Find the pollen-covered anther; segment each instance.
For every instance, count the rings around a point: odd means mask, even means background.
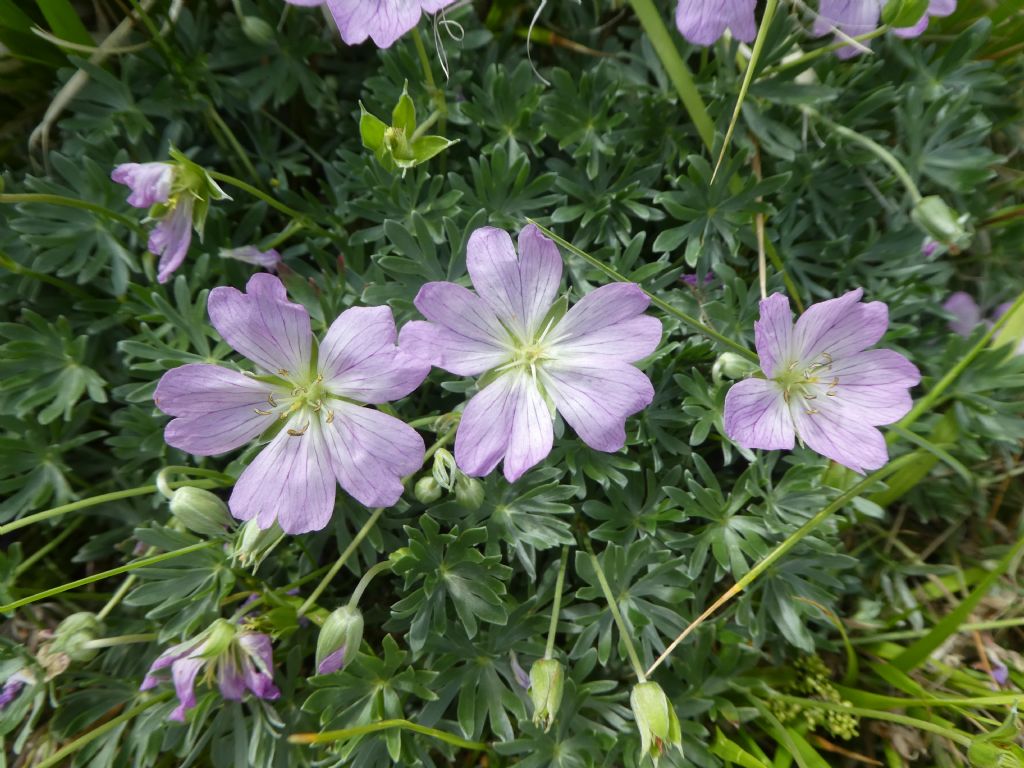
[[[309,425],[308,423],[298,430],[289,428],[286,432],[291,436],[301,436],[305,434],[308,429]]]
[[[329,424],[333,423],[335,416],[334,412],[330,410],[327,410],[327,415],[325,421],[328,425]]]
[[[268,393],[267,400],[267,401],[271,406],[276,408],[277,407],[277,403],[274,398],[273,393]]]
[[[254,412],[259,415],[264,416],[269,416],[274,412],[270,411],[262,410],[258,408],[253,408]]]

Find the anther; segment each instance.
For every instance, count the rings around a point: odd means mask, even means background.
[[[815,409],[811,408],[804,412],[808,415],[814,415],[819,413],[819,411]]]
[[[264,416],[268,416],[272,415],[272,411],[267,411],[256,408],[254,408],[254,412],[259,415]]]
[[[327,424],[331,424],[333,422],[334,418],[334,412],[329,410],[328,409],[326,420],[325,420]]]
[[[290,372],[288,370],[281,368],[282,369],[278,369],[277,373],[282,376],[286,377],[290,377]]]
[[[267,398],[267,402],[273,407],[277,407],[277,404],[275,400],[274,401],[273,393],[269,393]]]
[[[839,384],[839,378],[834,376],[829,386],[831,388],[836,388]]]
[[[307,424],[299,430],[292,429],[288,429],[287,432],[290,436],[302,436],[307,430],[309,425]]]
[[[830,390],[825,393],[829,397],[836,397],[838,393],[834,390]]]
[[[803,396],[805,400],[811,400],[816,399],[817,396],[812,394],[804,394]]]
[[[788,405],[790,401],[790,394],[788,390],[784,390],[783,392],[783,396],[784,402]]]

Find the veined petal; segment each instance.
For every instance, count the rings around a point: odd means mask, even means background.
[[[256,519],[258,527],[265,530],[276,520],[284,532],[292,534],[321,530],[329,522],[334,506],[336,486],[329,456],[318,416],[310,423],[303,414],[295,415],[243,472],[236,483],[229,500],[229,507],[233,516],[241,520]],[[304,434],[297,436],[288,431],[298,432],[305,428]]]
[[[180,417],[172,420],[165,429],[165,439],[169,445],[192,454],[206,456],[230,451],[254,439],[273,423],[274,417],[256,412],[269,410],[268,395],[276,393],[275,388],[228,369],[206,364],[189,364],[166,372],[159,382],[154,397],[155,404],[167,414]]]
[[[423,440],[415,430],[397,418],[368,407],[362,407],[339,401],[332,401],[328,407],[335,413],[331,423],[322,425],[333,475],[345,491],[362,504],[369,507],[387,507],[397,503],[403,492],[402,478],[420,468],[425,451]]]
[[[159,257],[157,277],[159,283],[166,283],[184,260],[191,242],[193,200],[186,194],[169,213],[159,221],[150,234],[148,241],[148,250]]]
[[[879,341],[888,327],[888,306],[882,302],[860,303],[864,290],[857,288],[837,298],[817,303],[808,308],[796,322],[793,339],[796,356],[804,366],[819,361],[825,356],[830,356],[832,360],[838,360],[866,349]]]
[[[455,457],[459,468],[468,475],[483,476],[493,471],[502,458],[506,459],[504,473],[509,482],[513,482],[549,454],[553,440],[552,418],[532,378],[520,371],[501,376],[474,396],[465,408],[456,434]]]
[[[184,723],[186,711],[195,706],[196,700],[194,689],[195,678],[206,662],[203,658],[186,657],[175,661],[171,666],[171,673],[175,689],[180,705],[174,709],[169,717],[173,720]]]
[[[817,400],[827,400],[844,420],[877,426],[894,423],[908,413],[912,406],[912,399],[908,389],[920,382],[920,374],[917,368],[902,355],[892,350],[880,349],[870,349],[837,361],[828,373],[837,382],[836,386],[820,385],[814,407],[820,410]],[[828,395],[828,390],[835,394]]]
[[[788,297],[779,293],[775,293],[760,302],[760,319],[754,323],[755,335],[755,344],[762,370],[768,378],[773,378],[785,367],[795,359],[792,340],[793,332],[793,320]]]
[[[854,37],[871,32],[878,27],[881,13],[881,0],[821,0],[818,15],[813,26],[813,31],[816,36],[828,34],[837,30],[849,37]],[[837,57],[848,58],[863,52],[863,48],[847,45],[837,51]]]
[[[309,315],[303,306],[288,301],[284,285],[276,276],[260,273],[252,276],[247,283],[245,294],[232,287],[217,287],[209,294],[208,307],[211,322],[223,338],[237,351],[270,373],[305,374],[310,366],[312,336]]]
[[[864,421],[847,418],[845,409],[832,398],[819,398],[814,401],[814,412],[807,408],[804,401],[790,403],[790,410],[798,434],[803,442],[814,451],[861,474],[882,467],[889,459],[884,437],[880,431]]]
[[[471,234],[467,247],[467,266],[475,288],[481,297],[507,326],[523,340],[531,340],[555,299],[561,278],[562,260],[554,243],[542,235],[534,225],[529,225],[520,232],[518,257],[508,233],[500,229],[488,227],[479,228]]]
[[[160,203],[166,203],[169,199],[174,178],[174,166],[164,162],[149,162],[147,163],[124,163],[115,167],[111,174],[111,179],[130,188],[131,192],[127,199],[128,204],[137,208],[147,208]]]
[[[727,28],[731,30],[734,37],[744,42],[752,42],[756,35],[755,7],[757,0],[679,0],[675,15],[677,27],[686,40],[696,45],[709,46],[719,39]]]
[[[625,421],[628,416],[641,410],[651,403],[654,395],[653,386],[645,374],[633,366],[613,361],[598,360],[589,364],[559,364],[546,366],[543,373],[544,384],[557,409],[585,443],[595,450],[613,452],[620,450],[626,442]]]
[[[511,360],[511,352],[506,348],[497,346],[492,342],[472,339],[438,323],[419,321],[412,321],[404,325],[399,336],[399,348],[408,354],[420,357],[429,363],[457,375],[470,376],[477,375]]]
[[[613,360],[626,363],[634,362],[650,355],[657,348],[662,336],[662,324],[656,317],[642,315],[594,331],[552,344],[550,354],[561,362],[570,363],[594,363]]]
[[[222,698],[232,701],[241,701],[245,693],[246,683],[241,669],[236,666],[233,660],[226,658],[219,660],[217,669],[218,685]]]
[[[430,362],[399,349],[395,344],[397,333],[391,309],[387,306],[350,308],[341,314],[330,327],[320,347],[319,361],[320,371],[330,392],[365,403],[382,403],[402,398],[418,387],[430,370]]]
[[[550,341],[554,355],[561,356],[563,352],[571,354],[596,353],[617,357],[626,362],[638,360],[652,353],[660,341],[662,324],[653,317],[641,317],[651,300],[638,285],[630,283],[612,283],[591,291],[572,307],[550,332]],[[634,340],[630,344],[630,334]]]
[[[724,412],[724,428],[727,436],[742,447],[750,449],[793,449],[795,442],[794,425],[782,391],[774,382],[753,378],[738,382],[731,387],[726,396]]]
[[[388,48],[396,41],[418,23],[424,3],[420,0],[325,0],[337,24],[343,40],[349,45],[361,43],[370,37],[378,48]],[[449,4],[455,0],[443,2],[431,0],[425,4],[432,10]]]

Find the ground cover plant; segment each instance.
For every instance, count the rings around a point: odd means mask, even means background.
[[[133,1],[105,4],[0,0],[0,610],[0,735],[5,766],[440,766],[605,767],[1024,766],[1018,705],[1024,685],[1024,492],[1018,480],[1024,425],[1024,94],[1024,7],[1019,0],[563,0]]]

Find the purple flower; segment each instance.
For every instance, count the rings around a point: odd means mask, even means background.
[[[842,40],[842,36],[855,37],[869,33],[878,28],[880,22],[882,9],[885,4],[882,0],[821,0],[818,15],[815,21],[813,30],[816,37],[838,31],[837,38]],[[896,28],[892,30],[897,36],[905,38],[916,37],[926,29],[930,16],[949,16],[955,9],[957,0],[931,0],[928,9],[919,21],[911,27]],[[837,51],[838,56],[845,59],[862,53],[868,47],[863,43],[856,45],[847,45]]]
[[[148,250],[159,257],[157,279],[159,283],[166,283],[184,260],[191,242],[193,200],[186,195],[177,205],[170,209],[165,216],[160,219],[150,234],[148,241]]]
[[[362,404],[380,404],[404,397],[419,385],[429,370],[429,363],[400,351],[395,345],[396,331],[390,307],[353,307],[336,318],[314,355],[309,313],[302,306],[288,301],[283,283],[276,277],[262,272],[251,277],[244,293],[229,287],[214,288],[208,299],[209,318],[219,333],[233,348],[263,369],[259,375],[248,375],[215,365],[190,364],[166,372],[153,396],[158,407],[175,418],[166,426],[165,439],[173,447],[204,457],[236,449],[276,426],[276,435],[240,476],[228,501],[232,515],[241,520],[255,519],[260,529],[270,528],[276,520],[287,534],[324,529],[332,515],[337,484],[366,506],[391,506],[403,493],[402,477],[421,467],[425,446],[417,432],[396,418]]]
[[[696,45],[709,46],[719,39],[728,28],[736,39],[749,43],[755,39],[757,30],[755,19],[756,0],[679,0],[676,10],[676,23],[680,32],[687,41]]]
[[[975,300],[968,293],[960,291],[952,294],[942,305],[942,309],[952,315],[953,319],[949,324],[950,330],[959,335],[966,337],[982,322],[981,310]]]
[[[894,423],[911,409],[909,389],[920,381],[919,370],[904,357],[889,349],[868,349],[880,340],[888,325],[888,307],[882,302],[860,303],[863,289],[853,290],[838,298],[814,304],[793,324],[788,298],[777,293],[760,302],[760,320],[755,323],[755,342],[764,378],[750,378],[732,386],[726,396],[724,422],[726,435],[747,449],[792,449],[797,436],[811,449],[860,473],[882,467],[888,459],[885,441],[877,426]]]
[[[162,682],[161,671],[169,667],[179,704],[170,715],[171,720],[184,722],[186,712],[197,704],[193,685],[199,672],[205,668],[207,684],[211,684],[215,679],[224,700],[240,701],[247,690],[257,697],[266,700],[275,700],[281,695],[273,681],[271,640],[267,635],[249,631],[238,631],[234,624],[219,618],[198,637],[166,649],[152,664],[140,687],[143,692]]]
[[[926,29],[931,17],[943,17],[951,15],[956,10],[956,0],[930,0],[929,7],[919,21],[911,27],[895,28],[891,31],[900,38],[910,38],[920,36]]]
[[[168,202],[175,173],[175,165],[165,162],[127,163],[118,165],[111,174],[112,181],[129,187],[131,191],[127,201],[132,207],[147,209],[157,204]]]
[[[630,364],[652,353],[661,339],[661,322],[643,314],[650,300],[636,284],[618,283],[592,290],[567,312],[556,301],[563,264],[555,245],[530,224],[519,235],[519,256],[508,233],[488,226],[472,232],[467,249],[467,265],[476,293],[450,282],[427,283],[420,291],[414,303],[430,322],[411,322],[402,329],[400,345],[428,357],[433,364],[458,375],[469,376],[490,372],[480,380],[480,390],[466,406],[456,435],[455,459],[464,473],[476,476],[488,475],[504,458],[504,476],[512,483],[549,454],[553,440],[553,414],[556,408],[587,444],[598,451],[615,452],[625,445],[625,418],[650,404],[654,390],[646,375]]]
[[[416,26],[422,13],[434,13],[452,4],[456,0],[324,0],[338,27],[343,41],[350,45],[362,43],[369,37],[378,48],[387,48]],[[295,5],[311,5],[310,0],[286,0]]]
[[[240,261],[262,267],[274,273],[282,260],[280,255],[274,248],[264,252],[251,245],[236,248],[219,250],[221,257]]]
[[[703,280],[699,280],[697,273],[685,273],[681,275],[680,280],[693,288],[710,285],[715,279],[715,274],[708,272],[703,275]]]
[[[9,677],[5,682],[0,690],[0,712],[6,709],[21,693],[24,688],[29,684],[35,681],[33,676],[24,670],[19,670]]]

